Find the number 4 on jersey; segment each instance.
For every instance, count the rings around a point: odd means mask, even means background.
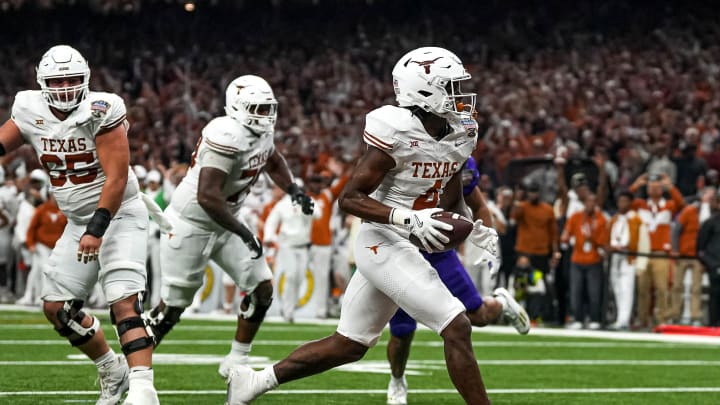
[[[417,198],[415,200],[413,204],[413,210],[420,210],[430,208],[434,208],[437,206],[439,197],[439,191],[442,186],[442,180],[437,180],[426,192]]]

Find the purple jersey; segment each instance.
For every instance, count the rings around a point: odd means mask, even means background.
[[[440,278],[452,294],[462,302],[467,310],[471,312],[476,310],[481,306],[483,301],[469,275],[463,266],[455,250],[445,252],[433,253],[423,253],[424,257],[437,271]],[[416,321],[400,308],[390,320],[390,328],[392,335],[400,337],[406,336],[415,330],[417,325]],[[463,169],[463,192],[465,196],[471,193],[477,185],[479,180],[479,173],[474,159],[470,156]]]

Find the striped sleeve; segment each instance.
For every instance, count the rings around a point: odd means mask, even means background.
[[[366,144],[387,152],[392,151],[395,141],[396,130],[388,121],[388,119],[382,111],[376,110],[369,113],[366,117],[366,123],[363,135],[363,140]]]
[[[377,137],[366,131],[365,131],[363,135],[364,142],[368,144],[382,150],[392,150],[392,145],[388,143],[383,141]]]

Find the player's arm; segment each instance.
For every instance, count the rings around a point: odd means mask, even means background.
[[[77,255],[77,259],[86,263],[97,259],[103,235],[109,226],[112,218],[120,207],[127,183],[129,162],[129,146],[126,131],[126,127],[124,121],[112,127],[103,130],[96,135],[95,141],[98,160],[106,176],[96,211],[90,220],[83,235],[80,240]]]
[[[19,128],[12,119],[8,119],[0,128],[0,156],[3,156],[13,151],[21,146],[24,142]]]
[[[360,158],[339,199],[339,205],[341,209],[348,213],[368,221],[385,224],[390,223],[390,215],[392,208],[368,196],[380,185],[385,176],[395,165],[395,161],[386,153],[370,145]]]
[[[102,189],[98,205],[98,209],[105,208],[113,215],[117,212],[121,205],[128,179],[129,155],[129,145],[125,125],[119,124],[113,128],[100,132],[96,137],[96,149],[99,162],[106,176],[106,180]]]
[[[293,177],[285,159],[281,153],[275,149],[266,162],[265,170],[268,174],[275,184],[285,191],[291,196],[293,203],[300,204],[305,215],[309,215],[313,214],[314,206],[313,200],[302,191],[297,184],[293,183]]]
[[[479,188],[476,186],[470,193],[464,197],[465,202],[468,206],[473,214],[473,220],[482,219],[484,223],[491,227],[494,224],[492,214]]]
[[[463,198],[462,179],[462,170],[460,170],[448,180],[441,194],[439,205],[443,210],[458,213],[464,216],[467,215],[467,207]]]
[[[262,255],[262,247],[257,238],[253,233],[232,214],[227,205],[225,198],[223,197],[222,190],[227,179],[228,173],[215,166],[223,167],[227,167],[232,164],[232,158],[225,156],[213,151],[207,151],[203,159],[211,165],[202,167],[199,174],[197,198],[199,204],[212,220],[224,228],[238,235],[248,247],[251,251],[255,252],[254,260]]]

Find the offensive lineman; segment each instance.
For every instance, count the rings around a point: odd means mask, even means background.
[[[384,106],[368,113],[363,138],[368,148],[360,159],[340,199],[340,208],[364,220],[355,243],[357,270],[347,288],[336,334],[305,344],[278,363],[259,372],[241,364],[233,368],[228,379],[228,404],[245,404],[281,384],[318,373],[343,364],[359,360],[377,341],[384,327],[399,307],[441,335],[444,341],[446,361],[451,379],[466,402],[475,405],[489,403],[470,341],[471,326],[461,302],[450,293],[418,248],[409,241],[409,235],[415,235],[429,251],[440,249],[449,240],[439,230],[452,230],[452,226],[431,218],[433,213],[455,207],[461,199],[461,168],[476,145],[477,124],[472,118],[475,94],[461,93],[460,82],[471,78],[456,55],[442,48],[418,48],[402,57],[393,70],[394,87],[399,106]],[[486,227],[474,227],[473,233],[484,233],[490,229]]]
[[[150,323],[158,343],[179,321],[181,314],[192,302],[195,293],[202,285],[204,270],[211,259],[221,267],[247,295],[239,311],[236,334],[230,352],[220,364],[219,373],[226,378],[233,364],[246,364],[251,343],[272,301],[272,274],[264,258],[260,242],[238,216],[241,205],[264,169],[276,184],[288,193],[294,203],[300,205],[305,216],[312,214],[314,203],[295,183],[284,158],[275,148],[273,140],[275,123],[277,116],[277,102],[271,88],[265,80],[257,76],[245,75],[232,80],[226,91],[226,116],[215,118],[204,128],[192,157],[189,171],[177,188],[165,213],[173,226],[173,232],[161,236],[160,254],[162,274],[161,301],[150,313]]]
[[[86,61],[78,51],[66,45],[51,47],[44,55],[37,67],[37,80],[42,90],[20,91],[15,97],[11,117],[0,129],[0,156],[12,151],[26,142],[32,145],[49,176],[55,197],[68,222],[48,261],[42,295],[44,313],[57,332],[93,360],[98,369],[101,391],[97,404],[117,404],[125,391],[129,391],[125,404],[158,404],[151,365],[153,339],[147,332],[141,316],[142,310],[141,292],[145,290],[146,276],[145,269],[148,211],[138,196],[139,185],[129,166],[126,112],[123,100],[115,94],[89,91],[90,70]],[[110,315],[119,337],[125,357],[115,354],[108,345],[97,318],[85,313],[81,309],[98,279],[111,308]]]

